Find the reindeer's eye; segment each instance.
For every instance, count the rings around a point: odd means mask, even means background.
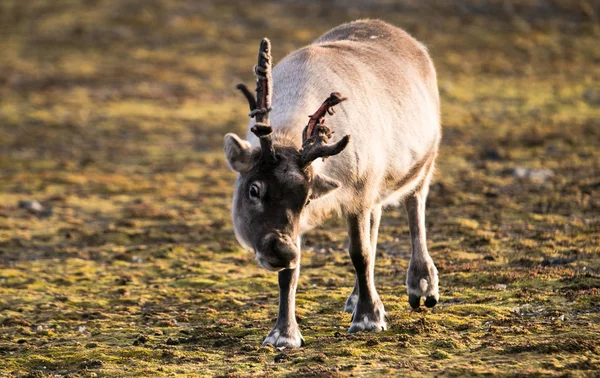
[[[250,186],[249,193],[250,198],[257,199],[261,198],[260,197],[260,189],[258,185],[257,184],[253,184]]]
[[[311,201],[309,197],[306,201],[305,206],[308,206],[309,205]]]

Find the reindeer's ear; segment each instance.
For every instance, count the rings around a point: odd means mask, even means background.
[[[239,138],[236,134],[229,133],[225,136],[224,147],[226,157],[231,168],[240,173],[248,171],[252,166],[252,148],[248,142]]]
[[[314,175],[312,182],[312,188],[311,186],[312,191],[310,199],[316,199],[325,195],[341,186],[341,183],[326,176],[321,174]]]

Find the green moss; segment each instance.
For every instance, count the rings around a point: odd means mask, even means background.
[[[494,1],[458,9],[441,4],[396,10],[384,1],[349,8],[303,2],[281,4],[266,2],[240,9],[238,2],[171,2],[166,0],[121,2],[12,0],[0,2],[0,17],[5,32],[0,41],[0,141],[0,329],[0,376],[357,376],[598,375],[600,261],[598,151],[600,107],[598,31],[589,8],[577,2],[554,2],[542,18],[527,1],[513,2],[517,13]],[[354,283],[344,222],[336,219],[305,236],[297,304],[300,327],[308,345],[301,349],[280,351],[259,345],[276,320],[277,277],[257,267],[252,255],[242,250],[235,240],[230,219],[234,176],[222,154],[222,136],[227,132],[245,133],[247,108],[233,86],[239,81],[251,83],[257,40],[268,35],[274,43],[275,62],[338,23],[363,17],[382,18],[405,28],[428,46],[437,67],[442,106],[444,137],[428,202],[428,246],[440,272],[441,303],[433,309],[414,313],[408,307],[404,283],[410,244],[404,210],[392,208],[385,211],[379,239],[376,282],[389,317],[389,331],[374,335],[346,335],[351,315],[340,312]],[[18,208],[21,200],[38,200],[53,213],[48,218]],[[515,168],[553,170],[547,178],[517,177]]]
[[[435,360],[442,360],[451,358],[451,355],[448,353],[442,350],[434,350],[430,355],[431,358]]]

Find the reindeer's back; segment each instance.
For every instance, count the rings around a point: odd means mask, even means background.
[[[425,81],[435,83],[435,71],[431,60],[425,46],[419,42],[402,29],[395,27],[380,20],[365,19],[343,24],[331,30],[314,41],[312,45],[318,45],[325,48],[346,48],[355,52],[357,57],[363,57],[372,60],[367,64],[374,67],[383,74],[397,76],[397,69],[392,62],[400,60],[404,64],[414,67],[420,72]],[[431,90],[437,94],[437,86]]]
[[[357,182],[385,180],[390,176],[402,175],[438,147],[440,137],[439,114],[439,99],[435,69],[426,48],[404,31],[380,20],[360,20],[336,27],[316,40],[312,44],[289,55],[274,68],[274,94],[272,124],[298,139],[309,114],[315,111],[330,92],[337,91],[348,97],[348,101],[337,107],[337,115],[327,118],[326,123],[340,136],[351,134],[352,140],[342,157],[329,159],[323,168],[331,175],[343,181]]]

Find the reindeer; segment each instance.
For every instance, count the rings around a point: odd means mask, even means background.
[[[403,30],[377,20],[361,20],[337,26],[307,46],[288,55],[272,70],[271,46],[268,39],[262,39],[255,71],[257,78],[256,98],[242,83],[238,86],[249,102],[251,119],[246,141],[231,133],[225,135],[224,150],[230,167],[238,173],[233,199],[232,212],[236,238],[243,247],[254,252],[258,264],[270,271],[278,271],[279,293],[279,309],[276,324],[263,343],[281,347],[299,347],[305,344],[295,318],[295,297],[300,268],[300,235],[321,224],[329,215],[338,214],[346,218],[349,237],[349,252],[356,274],[354,289],[347,300],[344,311],[352,313],[352,322],[348,332],[381,331],[387,328],[384,307],[375,287],[374,270],[378,230],[383,207],[403,202],[408,216],[412,250],[406,281],[409,303],[412,308],[420,307],[422,298],[426,307],[434,307],[439,300],[437,270],[426,246],[425,203],[441,136],[439,98],[435,69],[426,48]],[[332,114],[335,105],[338,113],[324,124],[325,117]],[[308,109],[318,109],[305,123]]]

